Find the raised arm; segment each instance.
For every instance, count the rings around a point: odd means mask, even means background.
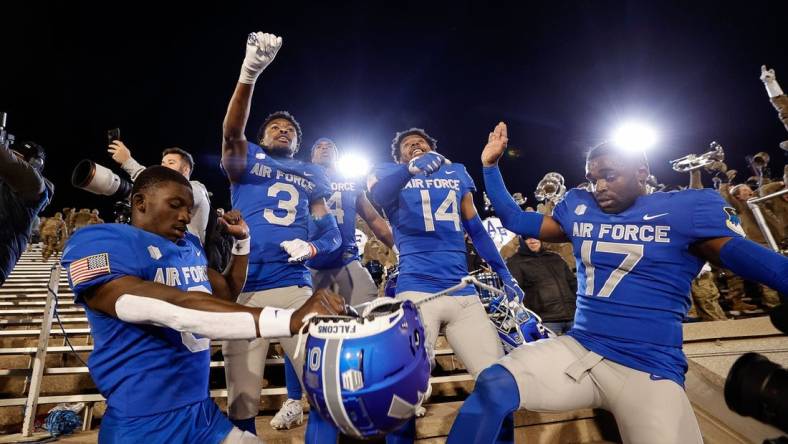
[[[275,57],[282,44],[282,39],[272,34],[259,32],[249,34],[246,45],[246,55],[242,66],[241,73],[228,107],[223,124],[222,153],[222,164],[232,182],[239,178],[246,166],[247,142],[245,135],[245,130],[249,115],[250,106],[255,83],[260,74]]]
[[[231,210],[223,215],[218,221],[230,235],[234,238],[235,242],[231,251],[231,259],[223,274],[208,268],[209,279],[215,295],[223,299],[234,302],[242,290],[246,280],[248,268],[248,256],[250,249],[251,239],[249,235],[249,229],[238,210]]]
[[[107,152],[111,154],[113,160],[120,165],[123,170],[129,175],[132,181],[136,181],[137,176],[146,168],[138,163],[131,155],[129,148],[120,140],[113,140],[108,146]]]
[[[487,144],[484,148],[481,158],[483,166],[484,179],[486,191],[504,227],[517,234],[527,237],[538,238],[545,241],[554,242],[565,242],[569,240],[558,223],[550,216],[546,216],[536,212],[528,212],[522,211],[511,196],[506,187],[497,164],[508,143],[508,136],[506,124],[501,121],[489,135]]]

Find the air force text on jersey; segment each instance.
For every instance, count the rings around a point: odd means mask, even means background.
[[[621,241],[651,242],[666,243],[670,242],[669,236],[671,227],[666,225],[646,225],[624,224],[613,224],[603,223],[597,224],[585,222],[573,222],[573,237],[592,238]]]
[[[458,179],[430,178],[425,179],[419,178],[413,178],[405,185],[404,189],[417,188],[424,188],[449,189],[457,191],[460,191],[460,187],[461,181]]]
[[[179,268],[175,267],[161,267],[157,268],[155,273],[154,282],[160,283],[172,287],[178,287],[182,285],[192,285],[209,281],[207,271],[207,266],[203,265],[199,266],[184,266]]]
[[[301,176],[265,165],[256,161],[250,170],[250,174],[265,178],[274,179],[296,184],[310,192],[314,191],[316,187],[315,183]],[[304,173],[305,175],[310,173]]]

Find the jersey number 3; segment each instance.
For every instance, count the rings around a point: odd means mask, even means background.
[[[279,200],[277,207],[287,212],[284,216],[279,216],[274,213],[274,209],[270,208],[266,208],[263,213],[263,217],[271,224],[283,226],[289,226],[295,221],[296,217],[297,206],[299,202],[299,192],[292,184],[277,182],[270,186],[267,193],[268,197],[277,197],[281,194],[286,194],[287,198]]]
[[[597,297],[610,297],[615,289],[626,275],[631,272],[643,256],[644,252],[644,246],[640,244],[617,243],[598,241],[595,248],[595,252],[625,255],[624,259],[610,275],[598,293]],[[594,241],[588,240],[584,240],[581,246],[581,258],[585,267],[586,287],[585,294],[588,296],[594,296],[595,274],[595,267],[591,261],[591,257]]]

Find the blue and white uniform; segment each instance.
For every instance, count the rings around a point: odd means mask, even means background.
[[[212,292],[207,273],[207,262],[198,238],[188,232],[184,239],[174,242],[155,234],[124,224],[101,224],[85,227],[72,235],[65,247],[62,263],[68,272],[69,283],[75,294],[75,302],[85,307],[95,345],[88,361],[90,373],[99,390],[107,400],[107,411],[102,422],[99,438],[101,442],[189,443],[193,442],[220,443],[230,431],[233,426],[208,396],[209,385],[210,339],[160,326],[128,323],[90,308],[85,304],[85,298],[92,289],[124,276],[131,276],[188,291]]]
[[[329,182],[322,167],[287,157],[273,157],[258,145],[248,142],[246,166],[244,172],[230,184],[233,207],[239,210],[249,227],[252,240],[247,281],[237,303],[255,307],[268,306],[293,310],[298,308],[311,296],[311,275],[305,264],[288,262],[290,255],[279,245],[284,241],[296,239],[309,240],[309,223],[312,219],[311,203],[331,196]],[[269,340],[261,338],[251,341],[240,340],[223,342],[223,352],[228,393],[228,413],[233,422],[244,430],[252,431],[255,417],[259,410],[259,400]],[[332,217],[328,214],[320,223],[330,222],[334,246],[324,251],[314,242],[318,254],[329,252],[338,245],[339,234]],[[282,338],[280,342],[287,356],[291,358],[295,350],[297,338]],[[299,380],[303,365],[303,356],[292,360]],[[327,232],[322,230],[317,237]]]
[[[741,237],[741,231],[736,214],[713,189],[651,194],[639,197],[631,207],[618,214],[603,214],[590,192],[576,189],[569,192],[564,200],[556,206],[553,216],[571,240],[578,266],[578,293],[575,326],[569,334],[588,349],[616,362],[683,385],[687,365],[682,350],[682,321],[690,306],[690,284],[704,264],[703,260],[690,253],[689,246],[703,239],[722,237]]]
[[[585,408],[604,408],[614,413],[624,442],[701,443],[702,439],[693,410],[683,389],[687,363],[682,351],[682,320],[688,309],[691,282],[705,262],[689,252],[695,242],[711,238],[742,237],[738,217],[714,190],[690,190],[640,196],[628,209],[616,214],[604,214],[589,191],[574,189],[555,208],[553,216],[572,243],[578,266],[578,296],[574,327],[566,335],[517,348],[498,362],[511,376],[519,394],[519,407],[537,411],[561,411]],[[479,385],[479,390],[493,390],[509,377],[498,374],[497,380]],[[448,442],[461,439],[463,426],[456,422]],[[469,411],[460,411],[464,421],[468,420]],[[472,395],[471,404],[482,399]],[[500,367],[494,366],[490,370],[493,375]]]
[[[366,185],[357,179],[346,178],[333,169],[326,169],[332,194],[327,199],[327,207],[336,220],[341,236],[341,246],[330,253],[320,253],[306,263],[311,270],[314,288],[330,288],[336,283],[337,292],[351,305],[357,305],[376,298],[377,290],[374,282],[368,271],[362,266],[359,260],[359,249],[356,239],[357,200],[365,191]],[[314,233],[315,229],[313,222],[310,226],[310,232]]]
[[[252,239],[247,280],[244,288],[245,292],[292,286],[311,286],[310,274],[304,264],[288,263],[289,254],[279,245],[284,241],[295,239],[308,240],[308,222],[310,218],[310,203],[316,200],[329,197],[331,192],[324,168],[292,158],[272,157],[258,145],[249,142],[246,169],[239,179],[231,184],[231,196],[233,208],[239,210],[249,226]]]
[[[456,285],[468,274],[461,205],[463,196],[476,190],[475,186],[462,163],[443,164],[431,175],[417,174],[407,179],[397,195],[377,198],[391,224],[396,246],[399,251],[399,274],[396,290],[396,298],[417,301]],[[426,343],[431,359],[440,328],[445,325],[446,336],[455,351],[472,375],[476,375],[503,355],[503,350],[497,333],[471,285],[454,293],[423,304],[419,308],[425,328]],[[407,165],[388,163],[377,166],[372,175],[379,183],[397,177]]]

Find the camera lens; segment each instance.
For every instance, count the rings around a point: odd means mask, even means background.
[[[727,377],[724,390],[726,403],[730,409],[743,416],[749,416],[788,432],[788,371],[759,354],[755,353],[747,353],[742,356],[734,363]]]

